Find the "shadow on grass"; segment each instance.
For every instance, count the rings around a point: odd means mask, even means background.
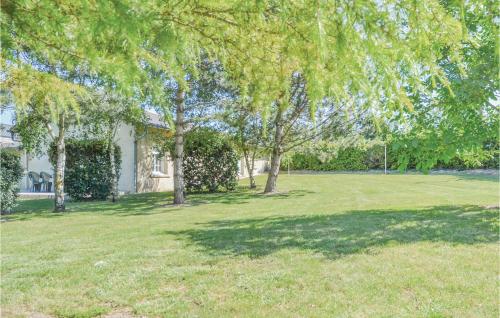
[[[145,193],[141,194],[127,195],[122,197],[115,203],[108,201],[87,201],[73,202],[69,199],[66,203],[66,211],[58,213],[53,211],[54,203],[53,199],[30,199],[20,200],[11,213],[2,216],[2,221],[16,221],[28,220],[37,217],[46,218],[59,217],[78,212],[106,214],[107,215],[119,214],[128,215],[143,215],[150,214],[170,200],[168,193]]]
[[[293,217],[278,217],[223,221],[215,221],[204,224],[204,228],[176,232],[167,230],[163,234],[175,235],[199,247],[201,251],[214,255],[246,256],[256,258],[264,256],[286,249],[300,249],[322,254],[326,257],[332,259],[355,253],[370,252],[370,249],[386,245],[426,241],[431,242],[445,242],[461,244],[489,243],[498,241],[498,210],[476,206],[438,206],[434,208],[410,210],[375,210],[349,211],[342,214]]]
[[[120,198],[117,202],[113,203],[109,201],[90,201],[74,202],[68,201],[66,207],[66,211],[62,213],[53,213],[53,199],[47,199],[20,200],[18,205],[11,214],[2,215],[2,221],[18,221],[27,220],[37,217],[47,218],[63,216],[78,212],[89,213],[97,213],[105,215],[130,216],[150,215],[176,211],[183,208],[172,204],[173,196],[172,192],[158,192],[154,193],[147,193],[127,195]],[[259,188],[253,190],[243,187],[238,187],[236,191],[212,193],[200,193],[188,194],[186,204],[182,207],[196,206],[214,203],[219,204],[243,204],[255,200],[279,200],[294,197],[300,197],[313,192],[304,190],[296,190],[270,195],[265,195],[261,193]]]
[[[494,174],[457,174],[456,177],[460,180],[466,180],[483,181],[498,182],[499,180],[499,176]]]
[[[482,181],[499,182],[499,172],[493,169],[487,169],[477,172],[473,171],[441,170],[433,170],[428,174],[412,169],[404,172],[396,170],[389,170],[387,175],[392,176],[451,176],[455,177],[459,180],[471,180]],[[301,170],[291,171],[290,175],[367,175],[384,175],[384,170],[373,169],[375,170],[347,171],[319,171]],[[442,182],[451,182],[449,180]]]
[[[230,204],[244,204],[254,200],[278,200],[301,197],[315,192],[306,190],[293,190],[271,194],[263,194],[260,187],[252,190],[245,187],[238,187],[235,191],[211,193],[194,193],[189,195],[187,204],[195,206],[209,203]]]

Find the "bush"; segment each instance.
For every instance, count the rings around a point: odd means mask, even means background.
[[[365,165],[370,169],[384,169],[385,163],[385,152],[384,145],[376,144],[378,145],[374,145],[366,150],[366,154],[364,160]]]
[[[184,159],[183,163],[184,171],[185,187],[188,192],[199,191],[204,191],[215,192],[221,189],[232,190],[236,187],[237,183],[238,167],[238,156],[227,139],[219,133],[209,129],[204,128],[194,130],[186,134],[184,148]]]
[[[432,169],[452,169],[456,170],[477,169],[500,169],[498,142],[495,141],[488,144],[485,144],[482,149],[477,149],[472,152],[465,152],[453,154],[448,160],[436,160],[433,164]],[[403,162],[407,169],[418,169],[419,158],[413,153],[406,148],[404,144],[388,146],[388,160],[391,160],[389,167],[397,170]]]
[[[359,148],[351,147],[340,149],[338,152],[336,157],[332,159],[324,165],[324,170],[364,170],[368,169],[367,165],[364,163],[366,155],[366,151]]]
[[[0,202],[0,208],[2,212],[8,212],[15,206],[19,190],[18,184],[23,174],[23,169],[20,162],[20,155],[18,151],[11,149],[0,149],[0,189],[1,193]]]
[[[66,142],[66,156],[65,177],[64,184],[66,193],[74,200],[104,200],[111,194],[112,186],[111,167],[108,147],[106,142],[101,140],[86,140],[68,139]],[[116,172],[119,179],[119,175],[121,162],[121,151],[119,146],[115,145],[115,152]],[[56,145],[52,143],[49,153],[51,163],[55,166],[57,157],[56,150]]]
[[[287,169],[289,163],[289,168],[293,170],[320,170],[321,162],[317,156],[308,152],[303,153],[294,153],[288,161],[283,161],[283,165],[282,169]]]
[[[294,153],[288,160],[283,162],[281,169],[287,169],[289,164],[290,169],[295,170],[335,171],[336,170],[365,170],[369,168],[365,162],[366,158],[366,151],[359,148],[349,147],[339,149],[331,154],[328,154],[327,158],[320,158],[320,155],[315,153],[321,153],[325,149],[320,149],[314,152],[308,151]]]
[[[299,150],[288,156],[282,163],[282,169],[303,170],[323,171],[380,169],[384,169],[384,145],[380,142],[374,142],[372,143],[361,143],[357,146],[348,146],[332,143],[318,143],[304,149]],[[439,169],[454,169],[461,170],[473,168],[482,168],[499,169],[499,147],[497,142],[492,142],[489,144],[485,145],[481,151],[457,154],[446,161],[439,160],[433,163],[433,167]],[[392,144],[387,144],[387,165],[388,169],[398,169],[401,165],[406,166],[406,169],[418,169],[422,158],[418,158],[412,153],[400,145]]]

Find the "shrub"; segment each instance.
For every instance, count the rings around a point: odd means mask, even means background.
[[[288,155],[282,163],[281,169],[308,170],[324,171],[347,170],[384,169],[384,145],[379,141],[372,142],[359,142],[359,144],[354,146],[347,146],[340,143],[316,143],[293,153]],[[470,153],[464,152],[453,156],[447,161],[439,160],[432,163],[434,168],[452,169],[456,169],[460,170],[474,168],[482,168],[499,169],[499,147],[497,142],[493,141],[485,145],[482,150],[471,152]],[[418,158],[402,143],[387,144],[387,167],[390,169],[397,169],[403,166],[407,169],[420,169],[418,162],[422,162],[422,158]]]
[[[493,142],[484,145],[482,149],[477,149],[472,152],[465,152],[453,154],[448,160],[438,160],[433,163],[433,168],[440,169],[453,169],[457,170],[474,169],[478,168],[483,169],[499,169],[499,151],[497,142]],[[402,163],[408,169],[418,169],[418,158],[402,144],[395,144],[390,147],[388,145],[388,158],[391,164],[390,167],[394,169],[398,169]]]
[[[366,152],[359,148],[352,147],[348,147],[339,150],[336,157],[332,158],[329,162],[326,163],[323,170],[364,170],[368,169],[367,165],[364,163]]]
[[[283,165],[282,169],[287,169],[289,164],[290,169],[295,170],[318,170],[321,165],[320,159],[315,155],[306,151],[305,153],[294,153],[287,162],[283,161]]]
[[[282,164],[282,169],[287,169],[289,164],[290,169],[295,170],[309,170],[324,171],[347,170],[365,170],[369,168],[365,162],[366,158],[366,151],[359,148],[351,147],[337,149],[335,152],[329,149],[317,149],[313,152],[311,151],[297,152],[291,155],[289,159]]]
[[[0,149],[0,189],[1,193],[0,202],[0,208],[2,212],[8,212],[15,206],[19,190],[18,184],[23,174],[23,169],[20,162],[20,154],[16,150],[10,149]]]
[[[109,156],[109,150],[106,142],[101,140],[86,140],[68,139],[66,142],[66,156],[65,177],[64,184],[66,193],[74,200],[104,200],[110,195],[112,188],[111,166]],[[121,160],[121,151],[119,146],[115,145],[115,152],[116,172],[119,178]],[[55,165],[57,156],[55,144],[52,143],[49,154],[51,163]]]
[[[238,156],[228,140],[219,133],[210,129],[203,128],[194,130],[186,134],[185,138],[183,167],[184,167],[185,186],[187,191],[204,191],[215,192],[221,189],[232,190],[237,186],[238,163]]]
[[[365,165],[370,169],[384,169],[385,161],[385,154],[384,145],[378,144],[376,144],[366,150],[366,152],[364,160]]]

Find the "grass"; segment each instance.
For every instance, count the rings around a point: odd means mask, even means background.
[[[232,193],[191,195],[187,207],[168,206],[171,194],[159,193],[127,196],[115,204],[104,202],[68,204],[69,213],[52,214],[49,200],[23,200],[15,213],[4,217],[1,229],[2,264],[1,297],[2,317],[90,317],[94,316],[127,317],[139,316],[158,317],[499,317],[499,289],[498,210],[487,206],[499,204],[497,178],[449,175],[374,175],[335,174],[331,175],[282,175],[279,181],[281,194],[268,196],[242,188]],[[259,176],[258,183],[263,184],[264,178]]]

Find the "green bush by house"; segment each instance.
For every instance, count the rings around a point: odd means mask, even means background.
[[[236,187],[237,183],[238,167],[238,156],[228,140],[224,136],[217,132],[206,128],[200,128],[187,133],[185,137],[184,156],[183,164],[186,190],[189,192],[198,191],[204,191],[215,192],[221,189],[232,190]]]
[[[16,201],[19,190],[18,184],[23,174],[23,170],[20,161],[20,155],[18,151],[11,149],[0,149],[0,189],[1,193],[0,202],[0,208],[2,212],[7,212],[16,205]]]
[[[106,142],[101,140],[86,140],[68,139],[66,142],[66,152],[65,183],[64,181],[65,192],[74,200],[104,200],[111,194],[112,186],[111,166],[108,146]],[[115,152],[116,172],[119,178],[121,160],[121,150],[119,146],[115,144]],[[56,161],[56,147],[53,143],[50,148],[49,156],[52,164],[55,165]]]

